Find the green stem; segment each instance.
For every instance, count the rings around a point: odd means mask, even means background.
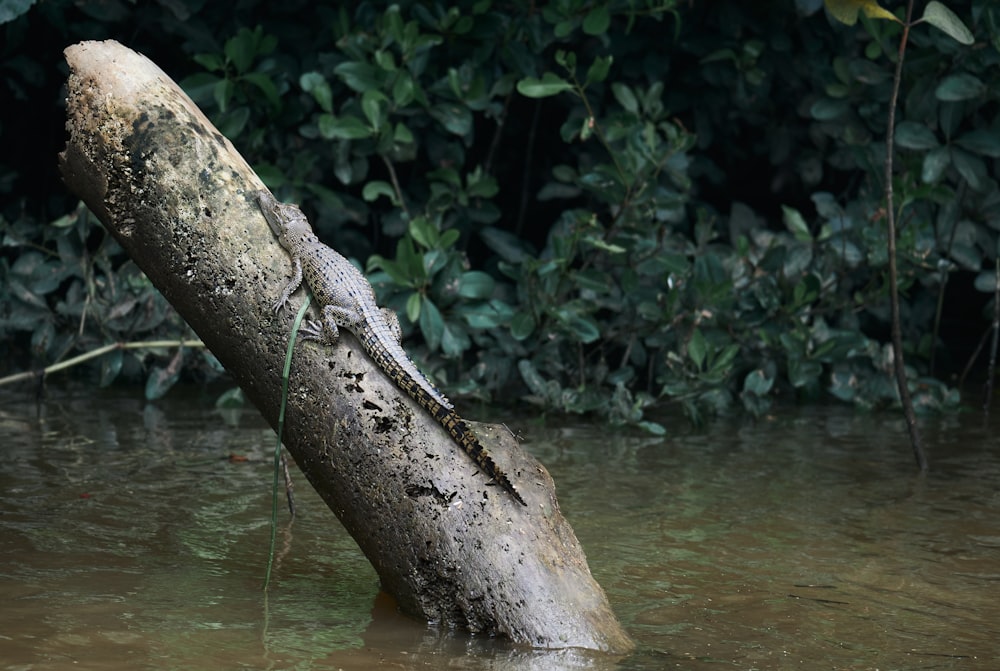
[[[206,346],[199,340],[174,339],[170,340],[143,341],[110,343],[71,358],[46,367],[39,371],[26,371],[5,377],[0,379],[0,386],[51,374],[80,364],[116,350],[186,347],[199,348]]]
[[[898,391],[903,408],[912,449],[919,469],[922,473],[928,471],[928,464],[922,447],[913,404],[909,392],[903,352],[898,289],[898,277],[896,253],[896,220],[893,199],[893,162],[895,113],[901,81],[904,58],[909,32],[912,22],[913,0],[909,0],[907,13],[899,46],[891,96],[889,103],[886,135],[885,184],[886,214],[888,233],[888,253],[893,357],[895,374]]]
[[[272,503],[269,556],[266,571],[264,588],[265,594],[269,586],[276,545],[279,476],[281,469],[281,451],[285,412],[287,403],[290,368],[295,343],[299,328],[310,302],[308,293],[295,319],[292,327],[283,368],[281,396],[274,459],[272,491]]]

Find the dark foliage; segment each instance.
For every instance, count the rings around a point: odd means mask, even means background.
[[[189,0],[169,3],[47,2],[1,17],[5,98],[0,139],[13,150],[0,159],[3,247],[0,253],[0,348],[9,367],[46,364],[101,342],[182,335],[185,329],[87,214],[78,211],[55,179],[54,158],[63,141],[59,87],[65,76],[60,49],[80,39],[113,37],[151,57],[182,84],[284,200],[300,201],[326,242],[364,261],[382,300],[402,313],[410,351],[450,392],[486,398],[522,398],[559,411],[592,412],[661,432],[648,409],[677,401],[693,420],[738,406],[758,416],[778,397],[818,399],[828,395],[864,406],[895,402],[888,337],[887,259],[881,179],[887,104],[899,27],[885,20],[846,27],[829,20],[816,2],[677,2],[673,0],[557,0],[553,2],[239,3],[234,6]],[[916,401],[924,409],[955,405],[958,395],[932,376],[934,362],[964,363],[967,330],[983,331],[994,284],[1000,211],[995,171],[1000,152],[1000,9],[985,0],[950,4],[977,38],[970,48],[927,25],[915,28],[904,72],[896,177],[904,330]],[[158,352],[135,350],[117,365],[103,364],[102,380],[152,364]],[[211,375],[210,358],[187,356],[188,371]],[[984,291],[942,302],[950,283]]]

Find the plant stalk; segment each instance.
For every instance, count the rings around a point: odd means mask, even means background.
[[[919,469],[921,473],[928,471],[928,463],[921,442],[921,438],[911,397],[909,393],[902,343],[900,310],[899,306],[896,240],[896,222],[893,199],[893,162],[895,113],[901,81],[903,63],[910,28],[912,24],[913,0],[909,0],[895,68],[891,98],[889,103],[886,136],[885,185],[886,216],[888,232],[888,252],[893,360],[897,386],[906,421],[912,449]]]

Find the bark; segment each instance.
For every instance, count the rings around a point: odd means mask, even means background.
[[[475,424],[478,435],[530,505],[524,508],[498,487],[492,486],[446,432],[378,370],[349,333],[333,349],[309,343],[297,345],[292,365],[284,441],[297,464],[376,568],[384,588],[408,614],[447,626],[500,635],[537,647],[579,647],[625,653],[632,645],[591,574],[577,539],[560,512],[549,475],[502,427]],[[68,142],[59,164],[68,187],[83,199],[157,287],[201,337],[273,427],[277,425],[282,367],[292,319],[303,298],[300,290],[287,310],[276,316],[271,308],[291,270],[290,260],[272,236],[251,194],[263,185],[246,162],[171,79],[146,58],[114,42],[84,42],[68,48]]]

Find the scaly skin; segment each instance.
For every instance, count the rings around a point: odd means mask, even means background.
[[[497,465],[471,429],[455,411],[450,401],[427,380],[401,347],[398,318],[394,312],[378,307],[373,289],[361,272],[342,255],[319,241],[301,210],[293,204],[279,203],[266,189],[256,193],[258,203],[272,231],[293,260],[293,276],[274,306],[276,312],[282,308],[304,279],[321,308],[321,323],[311,322],[303,329],[304,337],[333,345],[339,336],[339,327],[346,328],[355,335],[367,353],[395,384],[427,411],[472,458],[487,475],[502,486],[522,505],[526,503],[509,479]]]

